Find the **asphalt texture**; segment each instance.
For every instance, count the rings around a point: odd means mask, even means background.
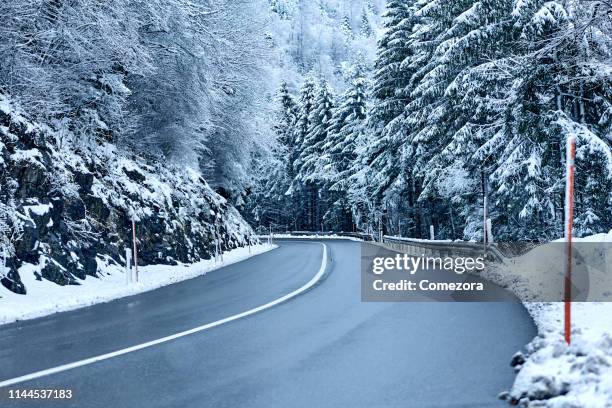
[[[360,243],[328,239],[329,264],[323,281],[304,294],[258,314],[155,346],[88,365],[0,389],[0,407],[149,407],[266,407],[503,407],[496,395],[512,386],[514,375],[508,359],[535,336],[535,327],[520,302],[361,302]],[[319,271],[323,249],[317,242],[283,241],[279,248],[201,277],[109,303],[0,327],[0,381],[129,347],[219,320],[270,302],[306,284]],[[10,389],[68,389],[73,392],[71,400],[9,400]]]

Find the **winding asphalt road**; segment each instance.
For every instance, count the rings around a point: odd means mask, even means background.
[[[505,406],[495,396],[511,386],[514,374],[508,365],[509,357],[535,336],[535,329],[522,305],[514,302],[486,303],[362,303],[360,297],[360,245],[350,241],[327,241],[329,262],[324,279],[310,290],[286,302],[251,316],[154,346],[40,378],[0,388],[0,407],[180,407],[263,407],[467,407],[471,408]],[[195,279],[109,303],[0,327],[0,382],[136,345],[235,315],[273,301],[305,285],[319,270],[324,247],[317,242],[281,242],[280,248]],[[72,389],[73,399],[66,401],[17,401],[8,399],[9,389],[51,389]]]

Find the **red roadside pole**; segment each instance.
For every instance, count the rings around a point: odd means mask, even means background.
[[[571,314],[572,292],[571,286],[572,282],[572,233],[574,210],[574,187],[575,165],[576,140],[575,136],[571,136],[567,139],[566,156],[566,180],[565,213],[565,231],[566,253],[566,260],[565,265],[566,269],[564,285],[564,326],[565,340],[568,345],[571,343]]]
[[[137,253],[136,230],[135,219],[133,215],[132,217],[133,243],[133,252],[134,264],[135,268],[136,282],[140,281],[139,280],[138,271],[138,265],[137,260],[138,262]]]

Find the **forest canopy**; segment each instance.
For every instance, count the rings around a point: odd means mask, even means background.
[[[213,185],[239,189],[246,179],[244,168],[257,142],[257,132],[251,119],[258,117],[265,92],[265,63],[269,50],[264,34],[265,1],[239,0],[155,0],[149,1],[17,0],[0,3],[3,22],[0,28],[0,92],[8,95],[36,120],[70,136],[74,144],[93,144],[101,138],[115,142],[132,152],[149,155],[157,160],[170,159],[203,170]]]
[[[331,90],[329,80],[314,72],[297,91],[286,84],[279,86],[274,127],[279,143],[273,160],[262,166],[265,175],[250,203],[254,223],[283,230],[379,231],[417,238],[429,237],[429,225],[435,225],[436,237],[450,239],[482,239],[485,196],[497,239],[547,241],[563,236],[566,139],[571,136],[577,137],[575,229],[582,236],[612,229],[612,5],[606,1],[424,0],[389,0],[386,5],[375,61],[355,58],[349,69],[344,90]]]

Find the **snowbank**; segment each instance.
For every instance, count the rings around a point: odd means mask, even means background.
[[[533,317],[539,329],[539,335],[528,345],[526,362],[518,367],[519,371],[509,395],[512,402],[519,402],[529,407],[600,408],[612,406],[612,303],[574,303],[572,313],[572,343],[568,348],[563,337],[563,303],[532,303],[526,305]]]
[[[124,269],[112,262],[108,263],[102,258],[97,259],[101,272],[100,277],[78,280],[78,285],[61,286],[44,279],[38,280],[35,274],[40,274],[40,265],[25,264],[20,268],[19,272],[28,290],[27,296],[16,294],[0,286],[0,324],[29,319],[88,306],[152,290],[175,283],[200,276],[217,269],[269,251],[278,246],[264,244],[252,246],[250,252],[247,246],[225,252],[223,256],[223,262],[215,263],[214,259],[200,261],[193,264],[180,264],[175,266],[163,265],[154,265],[139,267],[139,282],[127,285]]]
[[[518,373],[511,391],[505,395],[511,403],[530,407],[585,408],[612,407],[612,302],[573,302],[572,307],[572,345],[566,346],[563,333],[564,306],[563,302],[530,302],[542,297],[542,290],[550,290],[550,281],[555,279],[560,282],[559,275],[563,273],[563,269],[559,270],[560,260],[548,257],[551,243],[536,248],[524,255],[508,262],[497,270],[487,272],[488,278],[513,290],[524,303],[537,325],[539,334],[527,347],[527,357],[517,354],[512,360]],[[608,234],[600,234],[575,240],[579,243],[601,243],[588,247],[591,251],[589,264],[601,266],[593,268],[595,272],[608,271],[597,278],[602,280],[593,289],[596,296],[606,296],[605,291],[612,279],[608,259],[612,260],[608,250],[612,237],[612,231]],[[598,289],[605,293],[597,293]]]

